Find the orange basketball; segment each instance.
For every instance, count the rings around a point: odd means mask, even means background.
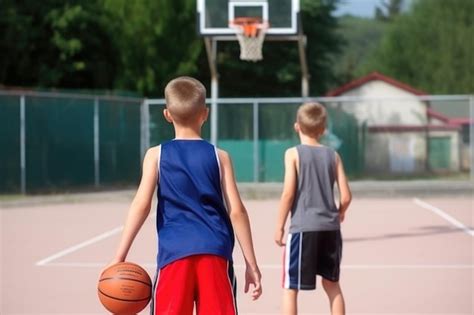
[[[100,277],[98,285],[98,293],[100,301],[106,309],[114,314],[136,314],[145,308],[150,300],[152,292],[152,283],[150,277],[143,268],[136,264],[128,262],[122,262],[111,266],[104,271]]]

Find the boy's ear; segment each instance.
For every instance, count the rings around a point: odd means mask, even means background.
[[[205,107],[204,113],[203,116],[203,123],[208,120],[209,114],[210,111],[208,107]]]
[[[300,131],[300,127],[298,123],[296,121],[294,124],[294,128],[295,132],[299,133]]]
[[[165,108],[163,111],[163,115],[167,122],[168,121],[169,123],[173,123],[173,119],[169,111]]]

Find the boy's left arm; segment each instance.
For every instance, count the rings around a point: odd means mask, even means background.
[[[158,176],[157,171],[157,159],[159,155],[159,147],[149,148],[145,155],[143,163],[142,176],[138,189],[130,207],[124,227],[119,245],[113,259],[103,270],[116,263],[125,261],[132,243],[147,217],[150,211],[153,194],[154,193]]]
[[[227,152],[218,149],[218,153],[222,175],[222,183],[223,193],[229,213],[230,219],[243,254],[246,263],[245,284],[245,293],[248,292],[250,284],[254,285],[252,292],[252,297],[255,301],[262,294],[261,277],[260,271],[258,267],[254,250],[250,225],[248,214],[241,200],[236,184],[231,160]]]
[[[278,219],[274,239],[278,246],[285,246],[285,243],[283,241],[285,231],[284,230],[286,221],[289,213],[293,205],[296,188],[297,177],[296,164],[296,157],[297,153],[296,148],[289,148],[285,153],[285,170],[283,191],[281,196],[278,215]]]

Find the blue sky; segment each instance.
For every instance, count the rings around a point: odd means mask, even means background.
[[[335,13],[337,17],[345,14],[349,14],[357,16],[366,17],[373,17],[374,15],[375,7],[381,3],[381,0],[341,0],[341,3]],[[405,0],[407,6],[412,0]]]

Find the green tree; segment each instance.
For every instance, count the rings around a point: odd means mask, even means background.
[[[121,63],[122,67],[116,82],[118,88],[135,90],[145,95],[163,97],[162,93],[165,83],[177,75],[194,75],[198,72],[197,61],[203,48],[203,42],[196,36],[195,21],[195,0],[166,1],[146,0],[137,1],[119,0],[101,0],[102,4],[122,26],[120,32],[116,34],[115,39],[120,48]]]
[[[115,75],[118,64],[117,51],[111,36],[116,30],[117,25],[95,1],[59,1],[49,0],[40,2],[29,0],[22,1],[4,0],[1,4],[0,27],[2,31],[0,38],[0,83],[5,85],[77,88],[113,88]]]
[[[207,84],[210,76],[204,42],[196,33],[196,0],[163,1],[149,0],[132,1],[124,0],[49,0],[39,1],[27,0],[21,1],[1,0],[0,30],[0,83],[5,85],[74,88],[114,89],[131,90],[150,97],[162,97],[164,85],[172,78],[181,75],[193,75]],[[221,96],[242,96],[301,95],[301,74],[297,44],[293,42],[264,42],[265,61],[255,64],[240,61],[237,41],[229,43],[220,43],[218,60],[221,79]],[[337,20],[332,15],[339,0],[301,0],[301,18],[304,31],[308,38],[307,53],[310,75],[311,94],[323,93],[334,80],[330,57],[340,49],[341,42],[336,32]]]
[[[468,0],[418,0],[411,8],[411,10],[394,21],[368,64],[364,68],[364,72],[379,71],[431,93],[445,93],[449,94],[474,92],[474,68],[473,55],[474,43],[473,39],[474,29],[474,20],[471,15],[474,10],[474,1]]]
[[[391,21],[401,14],[402,8],[403,8],[404,0],[381,0],[381,4],[375,8],[375,16],[377,20],[386,21]]]
[[[376,19],[359,17],[348,15],[339,18],[339,25],[336,33],[344,40],[344,45],[340,54],[334,55],[331,62],[335,76],[334,87],[344,84],[356,78],[359,74],[360,69],[364,67],[373,53],[386,30],[388,23]]]

